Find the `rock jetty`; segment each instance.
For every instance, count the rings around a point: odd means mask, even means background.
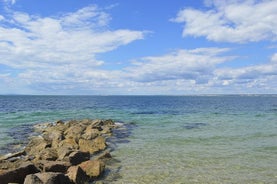
[[[11,183],[24,184],[81,184],[90,183],[100,179],[105,171],[105,163],[112,157],[107,148],[107,144],[106,139],[112,135],[112,130],[118,127],[115,122],[111,120],[99,120],[83,119],[85,120],[58,121],[54,123],[49,123],[39,124],[34,127],[36,132],[38,132],[38,136],[31,137],[29,142],[23,151],[0,156],[0,184],[7,184]]]

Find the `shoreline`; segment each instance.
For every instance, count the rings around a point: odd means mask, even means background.
[[[49,182],[52,184],[68,183],[79,184],[90,182],[97,182],[101,183],[109,173],[105,167],[112,158],[110,153],[114,148],[109,145],[109,140],[117,140],[113,135],[113,131],[120,131],[123,124],[115,122],[112,120],[100,120],[84,119],[82,120],[72,120],[65,122],[60,120],[54,123],[45,123],[34,125],[34,131],[37,135],[29,138],[29,142],[23,150],[13,153],[9,153],[0,157],[0,181],[6,183],[32,184],[39,183],[45,183]]]

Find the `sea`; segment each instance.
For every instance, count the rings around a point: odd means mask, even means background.
[[[112,119],[117,122],[123,123],[129,130],[121,135],[117,133],[118,140],[111,153],[115,162],[108,167],[109,173],[104,180],[106,183],[119,184],[190,184],[198,183],[223,184],[241,184],[277,184],[277,95],[209,95],[187,96],[53,96],[1,95],[0,100],[0,154],[4,154],[21,148],[33,134],[32,128],[35,123],[54,122],[58,120],[85,119]]]

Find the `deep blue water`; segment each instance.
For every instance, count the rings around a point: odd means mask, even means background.
[[[0,96],[0,153],[4,153],[14,149],[16,143],[23,143],[31,133],[32,124],[46,122],[52,122],[60,119],[67,120],[71,119],[92,118],[112,119],[128,123],[132,122],[137,125],[128,143],[120,145],[113,155],[121,161],[122,168],[120,172],[121,176],[117,181],[108,181],[115,183],[273,183],[277,182],[277,95],[255,95],[249,96],[241,95],[219,95],[217,96]]]
[[[209,112],[218,113],[261,112],[269,113],[277,111],[277,95],[263,95],[249,96],[227,95],[223,95],[221,96],[0,96],[0,113],[32,112],[70,110],[79,110],[100,108],[105,109],[119,109],[135,114],[173,114],[171,115],[190,113]]]

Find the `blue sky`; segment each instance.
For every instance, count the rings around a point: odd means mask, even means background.
[[[0,94],[34,94],[111,95],[176,95],[199,94],[268,94],[277,93],[277,1],[273,0],[183,0],[134,0],[130,1],[122,0],[47,0],[43,1],[33,0],[0,0]]]

